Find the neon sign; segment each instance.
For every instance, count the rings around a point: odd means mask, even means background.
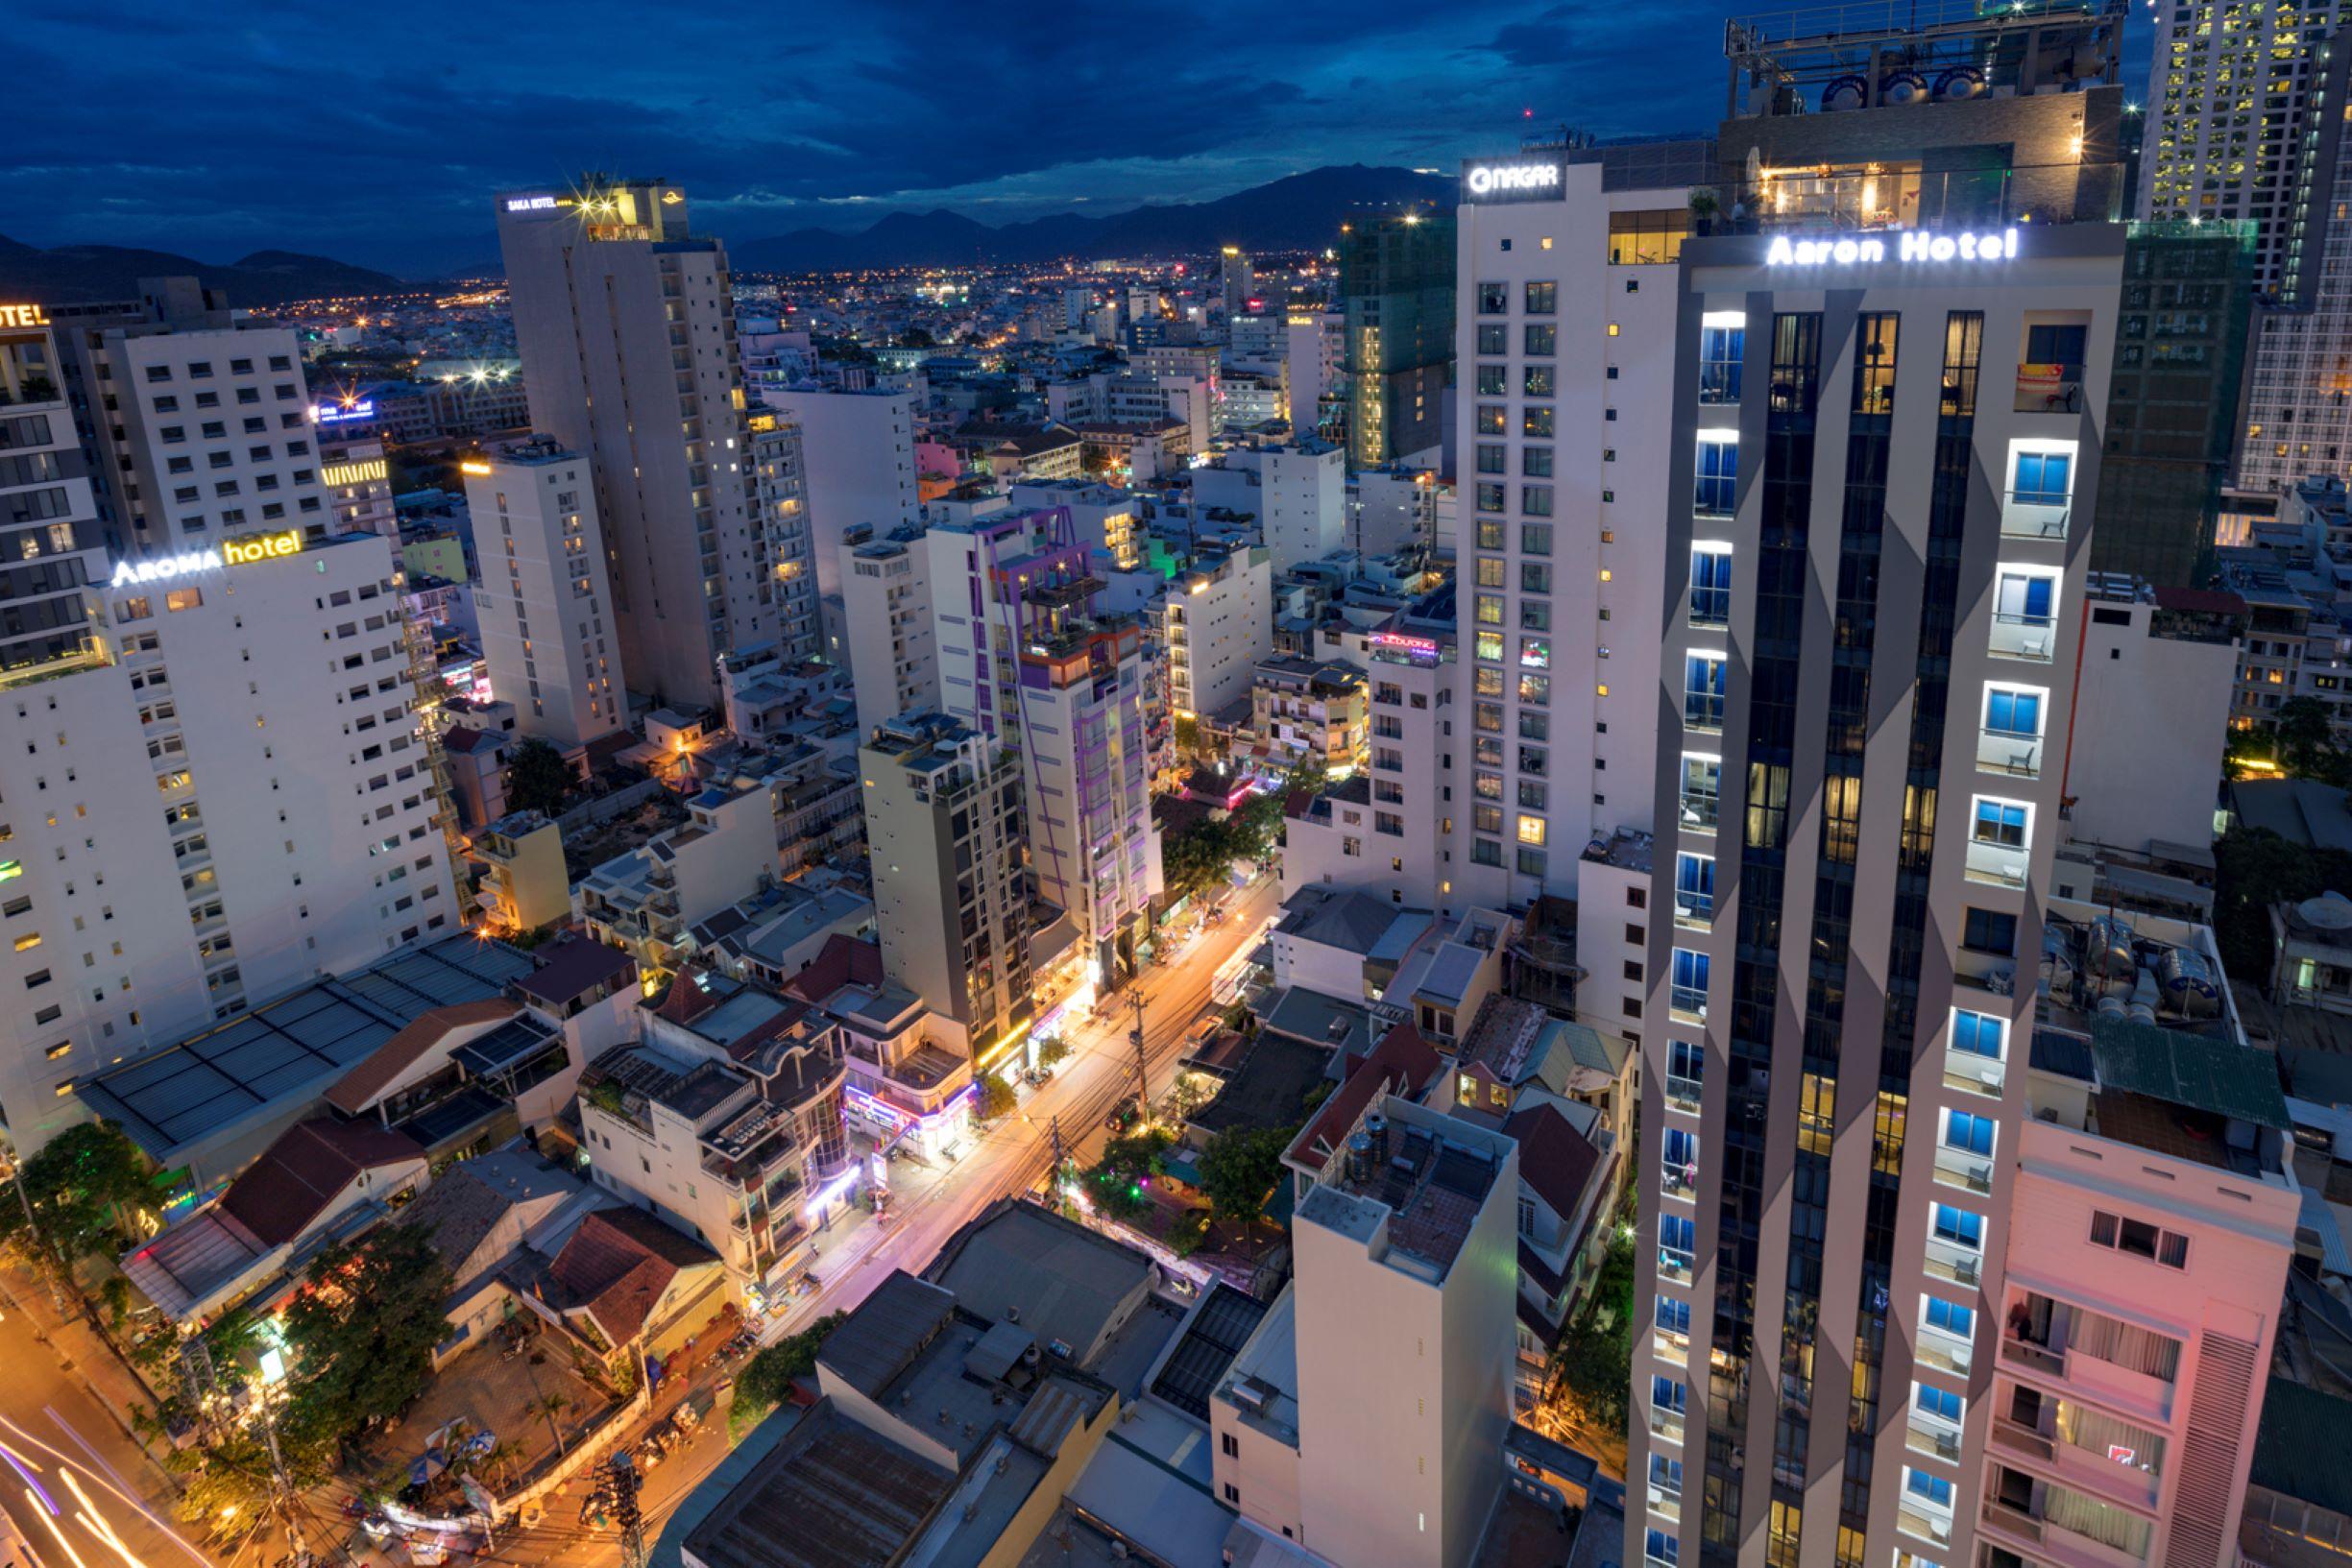
[[[224,541],[221,546],[222,558],[227,565],[243,565],[298,554],[303,549],[303,537],[299,530],[290,530],[279,533],[249,535]]]
[[[2012,227],[1999,233],[1930,234],[1914,229],[1898,233],[1896,258],[1903,263],[1942,263],[1953,260],[2010,260],[2019,256],[2018,230]],[[1887,257],[1885,241],[1876,236],[1844,236],[1810,241],[1779,236],[1770,243],[1764,259],[1767,266],[1854,265],[1883,262]]]
[[[1437,639],[1391,632],[1372,633],[1370,640],[1374,647],[1401,657],[1415,664],[1435,664],[1440,661],[1441,649]]]
[[[222,569],[225,566],[242,566],[300,554],[304,546],[300,531],[291,530],[278,533],[247,535],[225,541],[216,548],[211,546],[117,563],[109,586],[118,588],[170,580],[200,571]]]
[[[36,327],[49,326],[49,321],[42,307],[36,304],[0,304],[0,327]]]
[[[323,424],[370,420],[376,416],[376,405],[372,398],[354,400],[344,404],[321,404],[316,411],[316,422]]]
[[[551,210],[558,205],[558,199],[551,194],[508,198],[505,202],[505,211],[514,212]]]
[[[326,466],[319,471],[322,482],[330,487],[356,484],[386,479],[388,472],[387,460],[376,458]]]

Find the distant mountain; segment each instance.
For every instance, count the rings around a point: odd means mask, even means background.
[[[44,251],[0,236],[0,298],[46,303],[77,303],[135,298],[138,278],[193,275],[205,284],[226,290],[231,305],[256,307],[321,298],[405,292],[413,287],[389,275],[322,257],[277,250],[260,251],[224,266],[160,251],[105,246],[65,246]]]
[[[1066,256],[1096,257],[1144,253],[1203,253],[1232,243],[1262,251],[1313,249],[1332,243],[1342,223],[1366,207],[1396,207],[1414,204],[1453,205],[1457,185],[1449,177],[1360,165],[1322,167],[1209,202],[1150,205],[1101,217],[1066,213],[993,228],[946,209],[887,215],[863,230],[848,233],[817,229],[728,243],[729,260],[739,272],[829,271],[874,267],[1039,262]]]

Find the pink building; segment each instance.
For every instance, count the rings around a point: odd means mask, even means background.
[[[1926,1323],[1909,1406],[1910,1448],[1923,1462],[1904,1474],[1903,1534],[1968,1540],[1968,1518],[1955,1533],[1935,1461],[1982,1454],[1973,1553],[1976,1568],[2049,1564],[2064,1568],[2231,1568],[2297,1219],[2300,1194],[2281,1156],[2291,1128],[2270,1056],[2231,1040],[2101,1017],[2085,1037],[2044,1027],[2033,1044],[2028,1116],[2017,1123],[2005,1267],[2000,1286],[1999,1354],[1991,1366],[1931,1355],[1937,1325]]]

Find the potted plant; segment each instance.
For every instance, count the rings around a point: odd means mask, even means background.
[[[1714,222],[1720,209],[1717,194],[1712,188],[1703,186],[1692,189],[1688,198],[1688,207],[1692,234],[1703,236],[1711,233]]]

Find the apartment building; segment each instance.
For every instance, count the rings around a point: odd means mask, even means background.
[[[775,795],[768,784],[740,779],[706,788],[688,802],[689,820],[591,871],[572,889],[575,911],[594,939],[627,951],[649,976],[668,974],[691,928],[776,881],[780,876]]]
[[[1261,543],[1267,547],[1276,575],[1325,556],[1346,544],[1347,477],[1342,448],[1331,443],[1309,440],[1287,445],[1231,451],[1192,473],[1192,498],[1197,505],[1256,518]]]
[[[880,944],[888,975],[911,988],[940,1019],[940,1031],[967,1058],[985,1058],[1006,1041],[1026,1036],[1032,1015],[1026,861],[1027,838],[1019,757],[944,714],[909,712],[879,725],[860,754],[863,807]]]
[[[547,436],[500,447],[461,464],[481,569],[473,591],[485,662],[494,694],[515,705],[519,734],[543,739],[571,759],[583,757],[588,743],[623,729],[627,688],[619,651],[605,541],[596,512],[591,465],[583,456]]]
[[[1668,510],[1669,425],[1658,413],[1673,399],[1676,261],[1688,222],[1688,190],[1713,175],[1710,142],[1545,149],[1467,166],[1458,222],[1461,490],[1465,506],[1457,544],[1465,655],[1458,668],[1471,810],[1456,814],[1451,873],[1472,902],[1508,906],[1575,890],[1577,852],[1597,835],[1650,826],[1659,615],[1667,594],[1656,538]]]
[[[881,538],[865,537],[863,530],[853,530],[843,543],[842,621],[861,734],[868,734],[903,713],[935,710],[942,701],[928,550],[910,529]]]
[[[660,182],[594,181],[575,192],[521,191],[501,194],[495,205],[518,346],[526,372],[532,426],[585,458],[607,559],[616,648],[630,679],[665,702],[715,705],[721,698],[715,660],[732,647],[758,645],[776,636],[778,583],[758,515],[760,490],[752,471],[728,265],[721,243],[691,234],[685,192]]]
[[[1253,666],[1272,650],[1273,573],[1269,553],[1264,547],[1242,547],[1220,553],[1199,553],[1172,578],[1158,608],[1167,670],[1169,702],[1178,719],[1218,712],[1250,693]]]
[[[918,433],[914,394],[889,389],[838,390],[809,386],[761,387],[759,399],[780,420],[800,429],[812,556],[821,598],[843,593],[839,549],[845,532],[864,526],[885,537],[897,527],[916,523],[920,515],[915,447]]]
[[[1636,1315],[1661,1333],[1637,1350],[1631,1463],[1661,1499],[1628,1535],[1651,1561],[1728,1560],[1755,1541],[1809,1568],[1891,1551],[1946,1561],[1946,1543],[1907,1534],[1900,1512],[1923,1485],[1973,1519],[1981,1482],[1968,1464],[1923,1463],[1883,1411],[1911,1370],[1910,1324],[1998,1301],[2025,1075],[1956,1084],[1938,1065],[1950,1051],[2003,1063],[2023,1052],[2033,1024],[2030,979],[2062,801],[2061,736],[2070,719],[2125,232],[2106,223],[1986,227],[1924,210],[1915,226],[1855,230],[1777,227],[1683,247],[1665,568],[1676,585],[1665,631],[1643,1031],[1645,1115],[1672,1157],[1639,1183],[1644,1249]],[[1903,1127],[1952,1129],[1991,1164],[1982,1191],[1943,1191],[1925,1136],[1892,1154]],[[2057,332],[2079,344],[2086,378],[2077,406],[2051,403],[2039,378]]]
[[[803,1003],[747,982],[694,971],[677,976],[663,996],[640,1000],[633,1039],[597,1056],[580,1075],[578,1101],[584,1146],[595,1183],[717,1250],[739,1288],[777,1291],[807,1271],[815,1257],[814,1239],[855,1198],[860,1163],[851,1154],[840,1109],[844,1071],[837,1028]]]
[[[327,490],[336,531],[373,533],[398,541],[400,526],[389,478],[389,466],[384,444],[377,439],[330,436],[323,431],[318,440],[319,478]]]
[[[814,536],[807,499],[805,448],[799,427],[765,414],[753,414],[746,420],[756,509],[756,529],[763,537],[766,568],[775,578],[775,639],[780,653],[790,662],[816,658],[823,651],[823,631],[818,602]]]
[[[1349,466],[1374,467],[1397,460],[1425,462],[1443,450],[1446,394],[1452,384],[1457,340],[1448,326],[1455,316],[1457,270],[1453,227],[1443,218],[1408,211],[1343,225],[1339,299],[1346,397],[1341,415]]]
[[[1370,759],[1368,683],[1362,669],[1344,662],[1279,656],[1258,661],[1252,676],[1249,757],[1260,765],[1279,773],[1309,762],[1342,779],[1362,769]],[[1403,758],[1393,748],[1383,748],[1378,760],[1391,774],[1403,771]]]

